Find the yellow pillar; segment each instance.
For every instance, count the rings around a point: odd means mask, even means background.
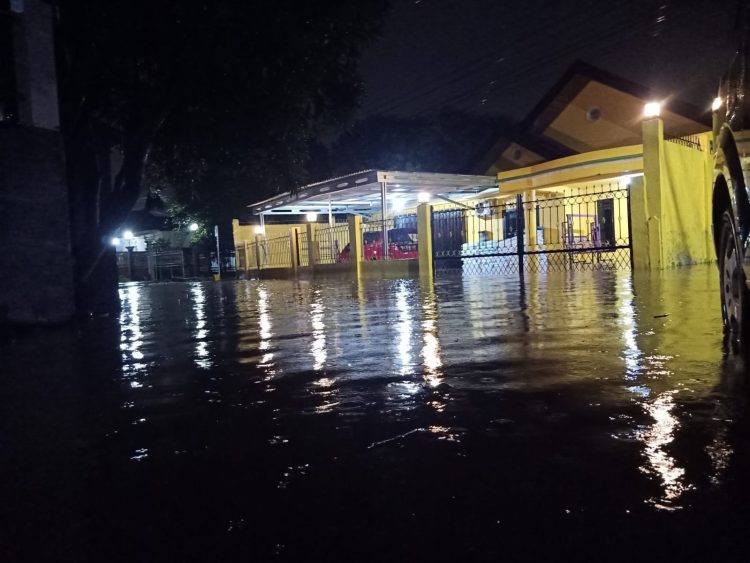
[[[355,274],[358,278],[361,274],[362,250],[362,217],[357,215],[351,215],[348,220],[350,248],[349,259]]]
[[[245,272],[249,271],[250,267],[249,254],[248,242],[245,238],[244,243]]]
[[[425,277],[432,278],[434,273],[433,262],[432,228],[431,229],[432,210],[432,206],[426,203],[418,205],[417,209],[418,237],[418,257],[420,278]]]
[[[298,228],[294,227],[290,229],[290,245],[291,267],[295,270],[297,269],[299,264],[298,253],[297,241],[298,237]]]
[[[532,190],[524,194],[525,221],[526,239],[526,248],[529,250],[535,250],[537,241],[536,199],[536,190]]]
[[[256,264],[259,272],[263,268],[264,262],[268,259],[262,247],[263,241],[262,243],[262,238],[259,234],[255,236],[256,248]]]
[[[318,257],[317,247],[317,243],[314,238],[315,232],[313,223],[307,223],[306,228],[307,237],[308,245],[308,261],[310,268],[314,267]]]
[[[631,237],[634,255],[634,263],[637,268],[660,269],[664,268],[662,229],[662,174],[664,162],[664,145],[663,122],[659,117],[645,120],[642,125],[644,173],[642,186],[635,182],[631,183]]]

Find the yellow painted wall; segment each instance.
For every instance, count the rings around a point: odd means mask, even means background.
[[[299,228],[300,232],[304,232],[306,228],[306,224],[265,224],[265,234],[266,238],[271,239],[277,238],[283,236],[289,235],[292,228]],[[238,247],[244,241],[254,241],[256,236],[254,230],[257,225],[240,225],[238,220],[233,220],[233,234],[235,243]]]
[[[664,145],[664,160],[661,171],[662,177],[662,229],[663,267],[681,266],[709,262],[715,259],[711,236],[711,186],[712,168],[708,149],[701,152],[695,149],[667,141]],[[648,177],[645,188],[648,189]]]
[[[711,181],[712,169],[710,149],[710,134],[699,135],[702,150],[664,140],[661,120],[653,119],[643,123],[644,146],[644,183],[634,189],[632,202],[634,260],[636,268],[659,269],[710,262],[715,259],[711,238]]]
[[[601,150],[575,155],[498,174],[498,178],[501,194],[512,194],[534,189],[546,188],[597,181],[601,181],[620,176],[639,173],[643,171],[643,145],[632,146]]]

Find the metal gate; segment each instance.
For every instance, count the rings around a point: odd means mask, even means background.
[[[611,182],[573,189],[537,190],[537,198],[526,200],[520,195],[506,201],[496,200],[481,202],[473,207],[432,210],[433,257],[436,271],[459,271],[471,275],[516,274],[523,272],[630,269],[632,265],[630,226],[630,188],[617,182]]]

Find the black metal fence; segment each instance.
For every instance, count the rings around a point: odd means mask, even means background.
[[[482,202],[473,207],[433,211],[432,219],[434,264],[437,271],[459,270],[468,275],[516,274],[520,272],[541,272],[559,270],[631,269],[630,209],[629,188],[614,181],[575,189],[538,191],[535,199],[526,201],[519,195],[509,200],[498,200]]]
[[[689,136],[675,137],[665,137],[665,140],[690,148],[700,151],[703,151],[703,148],[700,142],[700,135],[687,135]]]

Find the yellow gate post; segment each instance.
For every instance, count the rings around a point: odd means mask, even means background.
[[[433,248],[431,220],[432,218],[432,206],[427,203],[420,203],[417,208],[418,251],[419,274],[420,278],[425,277],[432,278],[434,273],[433,268]]]
[[[642,122],[643,142],[643,166],[644,172],[643,181],[631,181],[631,240],[634,266],[638,269],[663,269],[662,220],[662,170],[664,163],[664,143],[663,122],[660,117],[651,117]]]
[[[314,238],[314,234],[315,230],[313,224],[314,223],[307,223],[306,228],[307,237],[308,245],[308,261],[310,269],[314,268],[315,264],[318,260],[317,243]]]
[[[299,263],[297,243],[298,237],[298,227],[294,227],[290,229],[290,248],[291,264],[291,268],[296,271],[298,267]]]
[[[350,248],[349,255],[349,259],[352,266],[352,270],[356,277],[359,278],[361,274],[362,250],[362,217],[358,215],[351,215],[348,220]]]

